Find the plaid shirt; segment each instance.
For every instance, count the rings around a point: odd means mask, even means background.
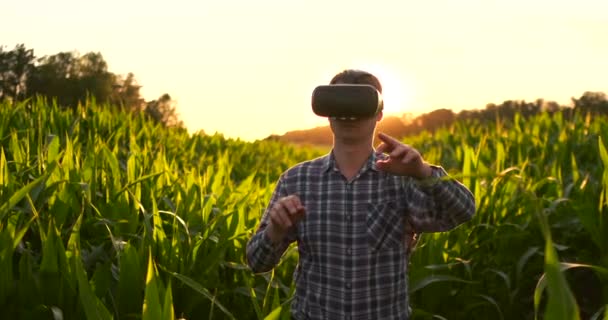
[[[387,155],[373,153],[352,181],[347,181],[336,167],[333,152],[325,156],[302,163],[286,171],[280,178],[256,234],[250,240],[247,247],[247,260],[253,272],[265,272],[274,268],[289,245],[294,241],[298,241],[299,261],[294,274],[296,293],[291,307],[293,318],[298,319],[409,319],[407,268],[408,262],[405,225],[408,221],[416,233],[447,231],[471,219],[475,211],[474,197],[466,187],[455,180],[437,179],[448,174],[440,167],[433,166],[433,178],[423,181],[409,177],[397,176],[378,170],[375,166],[376,159]],[[306,210],[305,216],[288,234],[282,243],[273,245],[264,231],[268,223],[268,211],[278,199],[293,194],[297,194]]]

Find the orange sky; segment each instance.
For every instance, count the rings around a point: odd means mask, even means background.
[[[155,99],[166,92],[176,100],[181,118],[191,131],[220,132],[226,136],[250,141],[274,134],[326,124],[326,120],[313,115],[310,106],[310,94],[315,85],[327,83],[335,73],[350,67],[364,68],[377,74],[384,85],[386,107],[389,113],[426,112],[437,108],[472,109],[510,99],[533,100],[543,98],[565,104],[585,91],[608,91],[606,76],[608,72],[608,1],[594,0],[522,0],[334,1],[309,0],[203,1],[102,1],[92,5],[90,1],[35,1],[21,0],[2,4],[0,15],[1,44],[10,49],[22,42],[39,57],[64,51],[101,52],[108,64],[110,71],[119,74],[134,73],[147,100]]]

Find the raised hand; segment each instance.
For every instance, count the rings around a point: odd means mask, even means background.
[[[382,142],[380,146],[375,151],[380,152],[387,153],[389,157],[385,160],[379,160],[375,163],[378,169],[397,175],[406,176],[411,176],[419,179],[423,179],[431,176],[432,170],[430,166],[424,161],[420,153],[414,148],[408,145],[402,143],[396,139],[383,133],[379,133],[378,137]]]
[[[289,195],[278,200],[271,208],[269,214],[269,224],[266,231],[269,237],[273,243],[278,243],[284,238],[289,229],[293,227],[299,221],[305,216],[305,209],[297,195]]]

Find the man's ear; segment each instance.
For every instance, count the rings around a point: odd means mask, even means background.
[[[378,122],[382,120],[383,116],[383,111],[381,110],[376,116],[376,121]]]

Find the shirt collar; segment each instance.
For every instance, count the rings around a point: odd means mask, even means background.
[[[366,170],[370,169],[374,171],[379,171],[376,165],[376,161],[379,159],[382,159],[386,157],[384,154],[374,151],[371,152],[370,156],[361,171],[361,172],[365,172]],[[323,165],[322,167],[324,173],[332,169],[336,171],[340,171],[337,167],[333,149],[324,159]]]

